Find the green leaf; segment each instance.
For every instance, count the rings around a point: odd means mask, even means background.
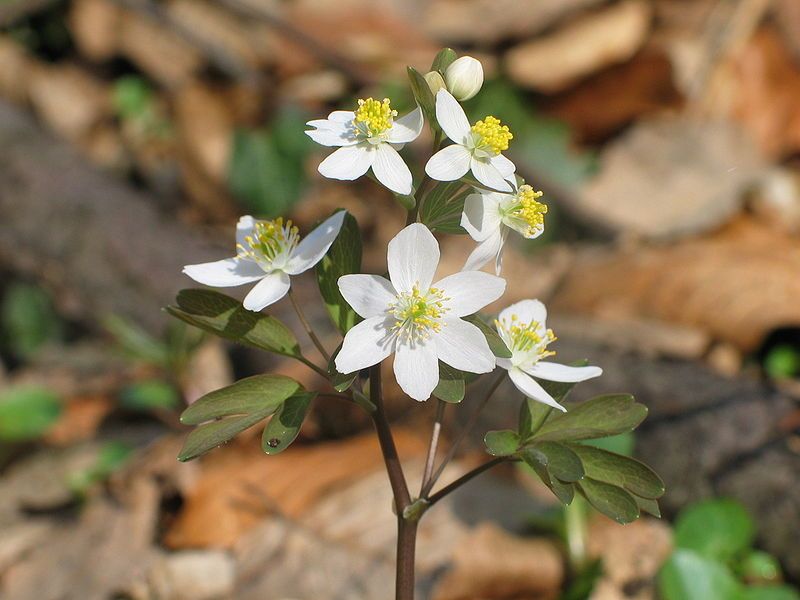
[[[633,494],[649,499],[656,499],[664,495],[665,489],[663,482],[657,474],[646,465],[635,459],[597,448],[580,444],[569,444],[569,446],[579,457],[587,476],[593,479],[621,487]]]
[[[776,558],[766,552],[754,550],[744,557],[740,563],[739,568],[742,577],[747,581],[751,583],[764,584],[772,584],[780,581],[782,576],[780,566]]]
[[[56,313],[49,296],[44,290],[36,286],[22,283],[14,283],[6,290],[0,309],[0,333],[3,337],[4,344],[16,357],[24,359],[33,355],[36,351],[47,343],[62,340],[64,332],[64,325]]]
[[[175,388],[171,385],[161,380],[153,379],[133,383],[123,387],[120,393],[120,404],[125,408],[138,411],[146,411],[156,409],[162,409],[169,410],[174,409],[180,405],[181,399]]]
[[[613,436],[586,441],[582,443],[587,446],[591,446],[626,456],[632,456],[634,451],[635,443],[635,438],[633,432],[626,432]]]
[[[725,565],[686,549],[676,549],[661,570],[658,578],[659,596],[664,600],[741,600],[742,588]]]
[[[125,353],[135,359],[160,366],[167,367],[169,360],[169,351],[165,344],[151,335],[135,323],[111,314],[103,320],[103,326],[114,338],[116,342]]]
[[[457,53],[452,48],[444,48],[439,51],[432,62],[431,71],[438,71],[443,75],[444,73],[451,63],[455,61],[458,57]]]
[[[460,225],[465,200],[473,190],[460,181],[453,182],[437,183],[428,194],[420,208],[419,214],[420,220],[432,231],[454,234],[465,234],[466,232]]]
[[[186,289],[179,292],[177,298],[177,306],[169,306],[165,309],[169,314],[201,329],[240,343],[279,354],[294,357],[301,357],[299,345],[293,333],[281,322],[273,317],[247,310],[235,299],[213,290],[201,289]]]
[[[600,438],[630,431],[640,424],[647,415],[647,408],[643,405],[635,402],[633,396],[625,394],[599,396],[569,408],[567,413],[560,413],[550,418],[541,428],[535,436],[536,440],[567,441]]]
[[[341,276],[356,273],[360,273],[362,257],[362,236],[356,219],[347,212],[339,234],[322,260],[316,265],[315,269],[320,292],[331,319],[340,332],[344,334],[357,323],[361,320],[342,296],[338,287],[338,280]]]
[[[465,378],[464,373],[447,365],[440,361],[439,364],[439,382],[433,392],[433,396],[448,403],[458,403],[462,401],[465,395]]]
[[[647,513],[657,518],[661,518],[660,508],[657,500],[645,498],[632,494],[636,503],[639,508],[641,512]]]
[[[745,508],[738,502],[728,499],[715,499],[697,503],[681,511],[676,520],[674,540],[677,547],[692,550],[706,557],[726,561],[747,550],[752,544],[755,533],[755,526]]]
[[[268,416],[269,412],[264,412],[228,418],[206,424],[195,429],[188,435],[183,447],[178,456],[178,460],[183,462],[191,460],[227,442],[235,436]]]
[[[20,442],[36,439],[45,433],[58,419],[62,411],[62,406],[56,394],[44,388],[36,387],[21,386],[8,388],[0,392],[0,441],[7,442]]]
[[[427,82],[422,74],[412,67],[408,66],[407,71],[412,92],[417,103],[422,110],[425,118],[434,132],[440,130],[435,114],[435,99]]]
[[[592,479],[586,476],[576,484],[581,493],[596,510],[622,524],[633,522],[639,515],[639,508],[633,496],[622,488]]]
[[[181,423],[188,425],[197,425],[213,419],[237,415],[263,414],[263,418],[275,411],[285,400],[300,390],[300,384],[287,376],[267,374],[252,376],[238,381],[232,385],[210,392],[191,404],[181,415]]]
[[[568,446],[555,442],[540,442],[527,447],[523,450],[523,455],[527,455],[530,459],[526,458],[526,462],[536,461],[543,465],[552,476],[563,482],[571,483],[581,480],[584,475],[584,469],[578,456]]]
[[[475,314],[463,317],[464,320],[478,327],[484,335],[491,350],[496,357],[503,358],[511,358],[512,354],[505,343],[496,332],[493,328],[491,328],[477,313]]]
[[[518,448],[520,440],[516,432],[509,430],[498,430],[496,431],[490,431],[485,435],[484,440],[487,452],[491,455],[496,456],[509,456],[515,454]]]
[[[133,453],[134,448],[123,442],[116,441],[106,443],[99,449],[94,463],[89,467],[73,472],[69,474],[67,483],[74,494],[85,495],[94,484],[105,480],[126,463]]]
[[[788,344],[781,344],[771,348],[766,355],[763,362],[765,370],[770,377],[778,379],[796,377],[800,372],[800,349],[794,345]]]
[[[313,392],[302,392],[289,397],[269,421],[262,435],[262,448],[266,454],[278,454],[287,448],[296,438],[310,407],[312,401],[317,394]]]
[[[597,583],[603,575],[603,566],[602,559],[597,559],[592,561],[580,570],[576,575],[572,577],[568,589],[559,596],[559,600],[589,600],[591,597]]]
[[[788,586],[754,586],[744,589],[742,593],[736,600],[800,600],[800,595],[797,590]]]
[[[574,484],[563,482],[552,476],[547,467],[542,464],[534,454],[522,452],[521,456],[527,465],[531,467],[536,473],[542,482],[552,491],[559,501],[568,506],[573,501],[575,492]]]

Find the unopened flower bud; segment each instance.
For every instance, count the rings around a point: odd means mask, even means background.
[[[484,79],[483,69],[481,63],[475,58],[468,56],[464,56],[455,60],[445,71],[445,79],[448,91],[459,101],[464,101],[473,97],[478,93],[482,86]]]
[[[446,85],[444,80],[440,73],[436,71],[431,71],[424,75],[424,77],[434,97],[440,89],[446,89]]]

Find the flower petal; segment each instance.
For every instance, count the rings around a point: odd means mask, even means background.
[[[468,150],[464,147],[457,144],[453,144],[442,149],[432,156],[427,163],[425,167],[425,171],[432,179],[440,181],[454,181],[462,177],[469,171],[470,167],[471,156]]]
[[[437,92],[436,99],[436,117],[440,126],[449,139],[459,144],[463,144],[466,138],[470,133],[471,128],[465,112],[456,99],[445,89],[441,89]]]
[[[395,149],[390,145],[386,143],[375,145],[375,157],[372,166],[374,174],[378,181],[392,191],[402,195],[409,195],[412,191],[412,176],[408,167]]]
[[[283,298],[289,290],[290,284],[290,278],[284,271],[274,271],[267,275],[248,293],[243,302],[244,308],[257,312]]]
[[[529,375],[550,381],[561,382],[581,382],[602,375],[602,369],[595,366],[578,367],[563,365],[556,363],[539,361],[530,368],[525,370]]]
[[[456,369],[473,373],[489,373],[495,369],[495,358],[482,332],[474,325],[457,318],[443,319],[441,330],[435,337],[437,355],[440,360]]]
[[[407,395],[418,401],[424,401],[428,399],[439,382],[439,368],[435,343],[429,342],[418,342],[413,345],[398,342],[395,349],[394,372],[398,384]]]
[[[343,275],[338,280],[338,286],[341,293],[344,298],[357,314],[364,318],[369,318],[385,314],[389,304],[395,300],[397,293],[390,281],[378,275],[356,274]]]
[[[394,321],[388,320],[383,317],[373,317],[365,320],[351,328],[346,334],[341,348],[335,359],[336,370],[345,375],[379,363],[391,354],[394,349],[396,335],[392,335],[390,329]]]
[[[507,179],[516,172],[516,167],[513,162],[502,154],[499,154],[489,159],[489,161],[500,173],[503,177]]]
[[[349,123],[353,121],[355,117],[355,113],[352,111],[346,111],[341,110],[337,111],[334,111],[329,114],[328,121]]]
[[[304,131],[308,136],[317,143],[326,146],[348,146],[356,144],[358,141],[351,127],[343,123],[327,122],[331,124],[325,126],[321,126],[317,129]]]
[[[387,138],[389,142],[396,143],[407,143],[413,141],[418,137],[422,130],[424,123],[423,115],[421,110],[418,106],[417,108],[400,118],[395,120]]]
[[[498,230],[491,236],[479,244],[468,257],[461,271],[477,271],[494,259],[496,275],[500,274],[500,257],[505,237],[502,232]]]
[[[510,379],[519,390],[528,397],[545,404],[558,409],[564,412],[567,412],[565,408],[558,403],[542,386],[531,377],[517,368],[510,368],[508,372]]]
[[[544,326],[546,322],[547,314],[547,310],[544,304],[538,300],[527,299],[511,305],[499,313],[499,320],[504,323],[510,323],[513,315],[516,315],[520,322],[525,323],[529,323],[535,321]]]
[[[433,279],[440,257],[439,245],[434,236],[426,226],[420,223],[414,223],[404,228],[389,242],[387,255],[390,280],[398,292],[409,292],[417,284],[422,291],[428,290]]]
[[[284,269],[289,275],[296,275],[307,270],[320,261],[338,235],[342,225],[346,211],[342,210],[337,212],[322,223],[306,236],[293,251]]]
[[[472,314],[501,297],[506,288],[506,281],[500,277],[479,271],[462,271],[449,276],[435,283],[434,287],[442,290],[446,299],[447,317],[459,317]]]
[[[371,145],[359,144],[352,146],[347,146],[340,148],[335,151],[319,164],[318,170],[323,176],[334,179],[343,180],[353,180],[365,174],[371,165],[373,160],[374,155]]]
[[[253,261],[233,257],[219,261],[185,266],[182,272],[198,282],[213,287],[233,287],[257,281],[265,276],[265,272],[258,264]]]
[[[511,192],[512,188],[510,184],[492,164],[489,160],[472,157],[470,164],[470,169],[477,180],[484,185],[491,189],[500,191]]]
[[[482,242],[499,230],[501,226],[501,216],[499,210],[500,203],[504,195],[494,192],[474,193],[466,197],[461,220],[461,225],[475,241]]]
[[[253,231],[255,228],[256,221],[251,215],[245,215],[240,218],[237,224],[236,233],[236,239],[237,245],[245,245],[246,242],[245,238],[252,235]]]

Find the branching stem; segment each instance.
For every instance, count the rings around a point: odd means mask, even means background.
[[[313,331],[300,306],[291,288],[290,287],[288,294],[289,298],[302,325],[309,337],[325,360],[326,362],[330,362],[330,356],[319,339]]]

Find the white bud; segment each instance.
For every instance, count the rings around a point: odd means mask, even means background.
[[[436,71],[431,71],[423,75],[432,93],[435,97],[438,91],[441,89],[447,88],[445,82],[440,73]]]
[[[445,71],[445,79],[448,91],[459,101],[464,101],[473,97],[478,93],[482,86],[484,78],[483,69],[481,63],[475,58],[468,56],[464,56],[455,60]]]

